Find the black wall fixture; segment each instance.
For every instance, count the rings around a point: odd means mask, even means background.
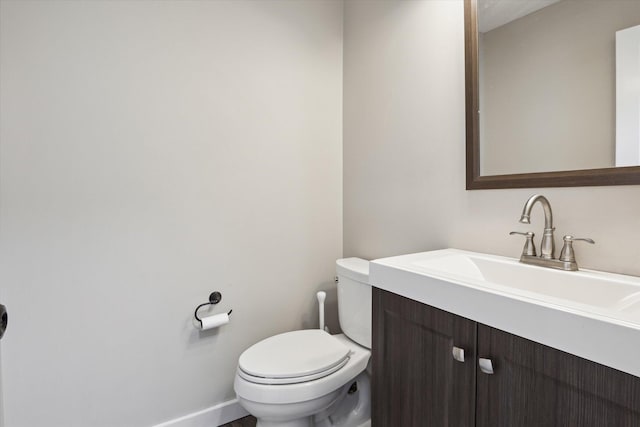
[[[8,323],[8,316],[6,308],[4,305],[0,304],[0,339],[2,338],[6,330]]]

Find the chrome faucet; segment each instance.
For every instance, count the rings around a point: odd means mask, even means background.
[[[540,257],[546,259],[553,259],[555,252],[554,232],[555,228],[553,226],[553,216],[551,206],[547,198],[541,195],[537,194],[530,197],[525,204],[519,222],[526,224],[530,224],[530,216],[532,207],[538,202],[542,205],[544,212],[545,220],[544,231],[541,243],[541,247],[540,249],[541,253]]]
[[[585,241],[592,244],[595,243],[592,239],[584,238],[576,238],[569,235],[563,237],[564,243],[559,259],[554,258],[555,249],[553,219],[551,207],[547,198],[541,195],[537,194],[530,197],[526,202],[519,222],[529,224],[532,207],[539,201],[542,206],[544,211],[545,219],[544,231],[541,243],[541,254],[537,257],[533,240],[534,234],[531,232],[512,232],[509,234],[518,234],[526,236],[526,242],[522,254],[519,262],[540,266],[571,271],[576,271],[578,268],[575,258],[575,254],[572,245],[573,241]]]

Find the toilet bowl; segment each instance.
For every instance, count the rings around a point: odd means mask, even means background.
[[[344,334],[331,335],[321,329],[292,331],[270,337],[250,347],[240,356],[234,382],[234,387],[239,403],[258,420],[257,427],[364,427],[370,425],[370,392],[369,375],[366,370],[370,357],[371,333],[371,289],[368,283],[368,261],[356,258],[337,260],[339,318]]]

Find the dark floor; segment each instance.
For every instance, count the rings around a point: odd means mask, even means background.
[[[251,416],[247,416],[247,417],[242,418],[232,422],[219,427],[255,427],[257,422],[255,418]]]

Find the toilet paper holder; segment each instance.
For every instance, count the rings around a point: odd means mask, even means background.
[[[206,306],[210,305],[214,305],[220,302],[222,298],[222,294],[217,291],[213,291],[209,296],[209,301],[205,303],[203,303],[197,306],[194,312],[194,316],[195,318],[200,324],[202,327],[202,320],[198,315],[198,310],[203,307]],[[229,315],[232,313],[232,310],[228,310],[230,311],[226,314]]]

